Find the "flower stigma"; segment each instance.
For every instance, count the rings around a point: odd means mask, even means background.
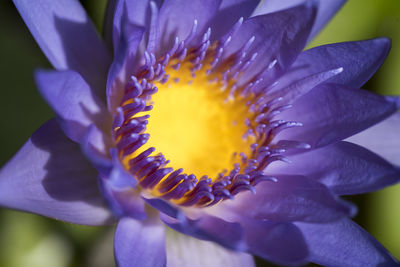
[[[137,179],[141,188],[160,198],[182,206],[211,206],[223,200],[232,198],[241,191],[249,190],[255,193],[254,185],[262,181],[277,181],[274,177],[265,175],[264,170],[272,161],[284,160],[282,144],[272,144],[273,137],[280,131],[300,124],[294,122],[272,121],[274,114],[291,107],[287,105],[279,105],[280,98],[267,99],[252,89],[259,81],[255,78],[243,84],[238,83],[242,73],[249,67],[256,57],[257,52],[249,55],[248,51],[255,38],[250,39],[235,53],[224,58],[223,53],[243,19],[240,19],[228,34],[212,44],[210,40],[211,29],[207,30],[198,46],[189,45],[197,27],[197,21],[194,22],[192,31],[185,40],[180,41],[176,38],[173,47],[158,59],[150,51],[144,54],[145,61],[126,86],[124,95],[114,121],[113,135],[121,161],[128,172]]]

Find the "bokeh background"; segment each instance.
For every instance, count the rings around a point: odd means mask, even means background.
[[[0,266],[9,267],[77,267],[83,266],[114,267],[112,250],[113,227],[85,227],[52,220],[40,216],[13,211],[0,208]],[[40,97],[33,82],[33,70],[39,68],[52,68],[33,39],[10,0],[0,0],[0,6],[0,134],[0,166],[4,165],[8,160],[40,125],[53,116],[52,112]],[[392,50],[383,66],[363,88],[382,94],[400,94],[400,0],[349,0],[341,11],[313,42],[310,47],[329,43],[373,38],[383,36],[391,37],[393,44]],[[379,240],[395,257],[400,258],[400,184],[378,192],[349,198],[359,206],[359,213],[354,219]],[[81,0],[101,33],[103,15],[107,0]],[[257,258],[257,266],[273,266],[261,260]]]

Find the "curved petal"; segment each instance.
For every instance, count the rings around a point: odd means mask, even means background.
[[[150,1],[148,0],[135,1],[125,0],[109,0],[107,5],[105,17],[104,22],[104,38],[111,49],[110,50],[118,48],[118,41],[120,37],[121,29],[121,20],[124,15],[124,8],[126,8],[127,12],[128,19],[131,24],[139,27],[148,28],[150,24],[151,14]],[[161,0],[152,0],[157,6],[161,6]]]
[[[255,267],[254,259],[251,255],[234,251],[228,250],[212,242],[204,241],[181,234],[174,231],[167,231],[166,236],[167,260],[167,267],[188,267],[186,266],[195,267],[221,266],[238,267]]]
[[[344,71],[330,79],[330,82],[341,84],[354,88],[359,88],[367,81],[368,81],[381,65],[388,54],[391,46],[390,40],[386,38],[379,38],[369,40],[331,44],[316,47],[305,51],[300,54],[286,74],[279,79],[278,89],[286,86],[295,81],[307,76],[321,72],[342,67]]]
[[[79,73],[70,70],[66,71],[48,71],[40,70],[35,73],[36,82],[40,92],[43,97],[59,117],[61,126],[67,136],[76,142],[81,142],[89,125],[93,123],[105,130],[111,126],[111,117],[103,103],[98,98],[91,90],[89,86],[83,79]]]
[[[111,60],[108,52],[104,44],[97,34],[93,25],[85,11],[77,0],[61,0],[57,1],[49,0],[39,0],[35,1],[23,0],[13,0],[13,1],[32,34],[44,53],[55,68],[59,70],[71,69],[76,71],[81,74],[83,78],[93,89],[100,98],[105,99],[104,90],[106,73]]]
[[[145,221],[138,221],[125,216],[119,222],[116,231],[114,241],[114,250],[116,262],[119,267],[166,267],[165,235],[165,228],[159,221],[150,218]]]
[[[310,35],[309,40],[313,38],[331,19],[345,3],[347,0],[323,0],[319,1],[317,17]],[[289,8],[304,2],[307,0],[266,0],[261,3],[254,12],[252,16],[270,13]]]
[[[272,81],[291,65],[294,60],[303,49],[305,45],[316,15],[316,5],[312,2],[306,2],[308,3],[275,13],[252,17],[245,21],[233,36],[231,41],[224,50],[223,59],[226,59],[235,53],[244,53],[244,58],[240,60],[244,63],[250,61],[250,65],[243,73],[241,83],[247,82],[258,74],[263,73],[264,82],[269,83]],[[245,51],[240,50],[247,46],[249,48]],[[252,62],[250,59],[255,56]]]
[[[275,118],[285,121],[295,121],[301,123],[303,127],[298,127],[287,129],[278,134],[278,139],[302,141],[309,144],[315,149],[346,138],[359,132],[387,118],[397,110],[396,104],[387,100],[383,97],[363,90],[356,90],[336,84],[322,84],[313,89],[308,93],[297,99],[294,103],[291,109],[281,113]]]
[[[282,10],[288,9],[298,5],[302,4],[307,1],[305,0],[269,0],[265,1],[262,1],[260,5],[255,9],[252,15],[253,16],[263,15],[266,14],[276,12]]]
[[[107,3],[103,21],[103,35],[105,43],[109,51],[112,51],[114,47],[113,39],[114,25],[114,21],[116,6],[118,1],[121,1],[119,0],[108,0]]]
[[[400,130],[400,113],[397,112],[385,120],[345,140],[361,145],[373,151],[388,161],[395,165],[400,166],[400,140],[399,136]]]
[[[176,37],[181,41],[185,40],[189,35],[192,29],[195,20],[197,20],[197,29],[192,40],[197,41],[204,33],[214,17],[217,13],[222,0],[193,0],[189,1],[185,0],[165,0],[159,11],[159,22],[158,20],[159,33],[163,33],[159,37],[158,45],[161,45],[160,50],[169,49],[172,45]],[[190,45],[190,41],[185,43],[185,45]]]
[[[326,71],[320,72],[304,77],[302,77],[294,81],[286,79],[290,73],[283,76],[279,79],[278,78],[278,82],[267,88],[265,88],[265,94],[271,99],[277,99],[282,98],[279,102],[280,105],[289,105],[296,101],[298,98],[312,90],[315,87],[329,80],[333,77],[343,72],[343,68],[337,68]]]
[[[120,162],[115,149],[111,149],[112,161],[113,162],[111,171],[106,175],[108,176],[101,175],[99,182],[102,193],[114,214],[120,217],[130,217],[138,220],[142,220],[146,219],[145,204],[143,200],[140,196],[140,192],[136,188],[137,180],[127,172]]]
[[[114,187],[108,183],[111,183],[103,178],[100,182],[103,195],[114,214],[119,217],[121,216],[125,216],[133,218],[137,220],[142,220],[146,219],[146,215],[144,201],[140,197],[137,191],[133,189],[129,188],[120,189],[112,188]]]
[[[55,121],[51,120],[42,126],[10,161],[0,170],[0,205],[7,207],[30,212],[77,224],[98,225],[110,223],[111,214],[104,204],[98,188],[96,171],[81,153],[79,145],[69,140],[63,133]]]
[[[249,248],[249,252],[273,262],[284,265],[298,265],[306,263],[308,255],[308,249],[303,236],[299,229],[293,223],[284,222],[274,223],[276,222],[249,220],[241,222],[245,229],[247,238],[246,238]]]
[[[156,209],[164,214],[177,220],[182,223],[186,223],[187,221],[185,216],[182,210],[168,202],[158,198],[154,198],[153,196],[143,196],[146,193],[142,192],[142,198],[143,198],[146,203],[155,209]]]
[[[231,29],[236,22],[241,18],[247,19],[252,13],[256,7],[260,2],[260,0],[222,0],[221,4],[217,13],[213,21],[210,23],[212,32],[211,40],[217,40]]]
[[[347,218],[340,221],[324,224],[295,223],[301,230],[309,247],[311,261],[324,266],[399,266],[399,264],[388,252],[383,246],[363,229]]]
[[[150,18],[151,14],[150,7],[150,1],[148,0],[135,1],[123,0],[116,0],[114,15],[113,20],[113,29],[112,33],[113,37],[114,50],[119,46],[117,44],[122,31],[121,21],[125,20],[129,21],[132,25],[140,27],[148,28],[150,23]],[[123,18],[125,15],[125,11],[127,18]],[[153,2],[161,2],[157,0]],[[126,11],[123,10],[126,9]]]
[[[123,93],[125,89],[125,85],[132,74],[135,67],[135,60],[139,46],[142,40],[145,29],[144,27],[133,24],[129,19],[128,11],[127,5],[122,5],[126,2],[120,0],[118,8],[116,9],[121,10],[122,14],[118,22],[120,31],[116,36],[117,40],[115,40],[114,59],[109,70],[107,80],[106,91],[108,108],[111,112],[115,112],[122,99]]]
[[[348,0],[321,0],[323,1],[319,1],[319,6],[317,16],[313,28],[309,37],[309,41],[315,37],[325,26],[335,15],[347,1]]]
[[[100,177],[108,177],[112,171],[114,166],[109,152],[109,148],[111,143],[110,137],[106,135],[101,131],[93,124],[89,126],[81,144],[81,148],[82,152],[85,156],[98,171]]]
[[[245,240],[243,228],[237,223],[229,222],[211,215],[208,215],[204,213],[200,214],[197,219],[186,218],[185,220],[176,219],[160,212],[160,218],[166,225],[175,230],[182,233],[196,238],[215,242],[227,248],[242,252],[245,248]]]
[[[110,181],[104,179],[100,180],[101,191],[104,198],[106,199],[107,203],[115,216],[119,217],[124,216],[132,218],[136,220],[142,220],[146,219],[146,215],[144,201],[140,197],[138,191],[132,188],[114,188]]]
[[[400,169],[395,167],[375,154],[360,146],[350,143],[342,141],[331,145],[305,153],[288,156],[290,163],[280,162],[275,162],[268,166],[268,172],[274,174],[296,174],[305,176],[318,181],[324,184],[336,194],[341,195],[358,194],[375,191],[400,181]]]
[[[353,216],[357,209],[345,202],[337,199],[324,185],[302,176],[281,175],[277,177],[277,182],[264,182],[257,185],[255,189],[257,190],[256,194],[249,192],[242,192],[236,196],[234,200],[226,200],[218,205],[218,208],[213,213],[218,215],[231,221],[235,221],[239,215],[244,217],[275,222],[290,221],[321,222],[326,222],[339,219],[346,216]]]

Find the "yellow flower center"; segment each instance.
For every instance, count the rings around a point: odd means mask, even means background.
[[[158,83],[154,84],[158,88],[158,92],[152,96],[153,110],[149,112],[150,117],[147,132],[151,136],[145,147],[155,147],[157,152],[161,152],[170,162],[169,166],[175,169],[183,168],[184,172],[194,174],[198,177],[206,175],[213,179],[224,170],[233,168],[233,163],[240,163],[240,152],[249,155],[251,143],[255,141],[253,137],[243,137],[249,127],[244,124],[249,111],[244,99],[228,99],[228,93],[222,90],[224,85],[220,82],[210,82],[210,76],[206,74],[204,68],[197,72],[194,78],[191,74],[189,62],[184,62],[178,71],[170,67],[166,71],[170,76],[169,82],[164,84]]]
[[[201,44],[196,48],[185,48],[185,42],[175,43],[174,47],[161,58],[157,60],[153,54],[145,53],[145,63],[135,74],[126,86],[124,95],[114,120],[114,130],[113,135],[120,160],[128,172],[138,181],[141,188],[162,199],[184,206],[210,206],[228,198],[232,198],[241,191],[248,190],[254,191],[254,186],[262,181],[274,181],[275,178],[266,176],[263,171],[269,163],[280,158],[275,156],[281,150],[268,146],[274,135],[274,128],[285,127],[284,122],[276,122],[267,130],[270,118],[268,114],[273,103],[257,97],[257,93],[251,91],[257,80],[238,86],[237,81],[243,70],[250,65],[256,54],[245,60],[247,44],[240,52],[220,61],[224,46],[229,41],[210,44],[208,31],[204,36]]]

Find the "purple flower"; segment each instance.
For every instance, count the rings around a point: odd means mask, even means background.
[[[305,1],[257,0],[220,0],[110,1],[106,13],[104,41],[100,39],[78,0],[13,0],[16,6],[38,43],[57,71],[39,70],[35,76],[41,94],[55,112],[56,118],[45,123],[0,171],[0,205],[79,224],[94,225],[117,223],[114,244],[117,266],[254,266],[250,253],[280,264],[294,265],[312,262],[329,266],[397,266],[398,262],[372,236],[351,221],[357,209],[339,196],[371,192],[400,181],[400,152],[397,134],[400,129],[399,98],[381,96],[359,89],[381,65],[390,48],[390,41],[384,38],[327,45],[303,51],[307,43],[329,20],[343,4],[344,0]]]

